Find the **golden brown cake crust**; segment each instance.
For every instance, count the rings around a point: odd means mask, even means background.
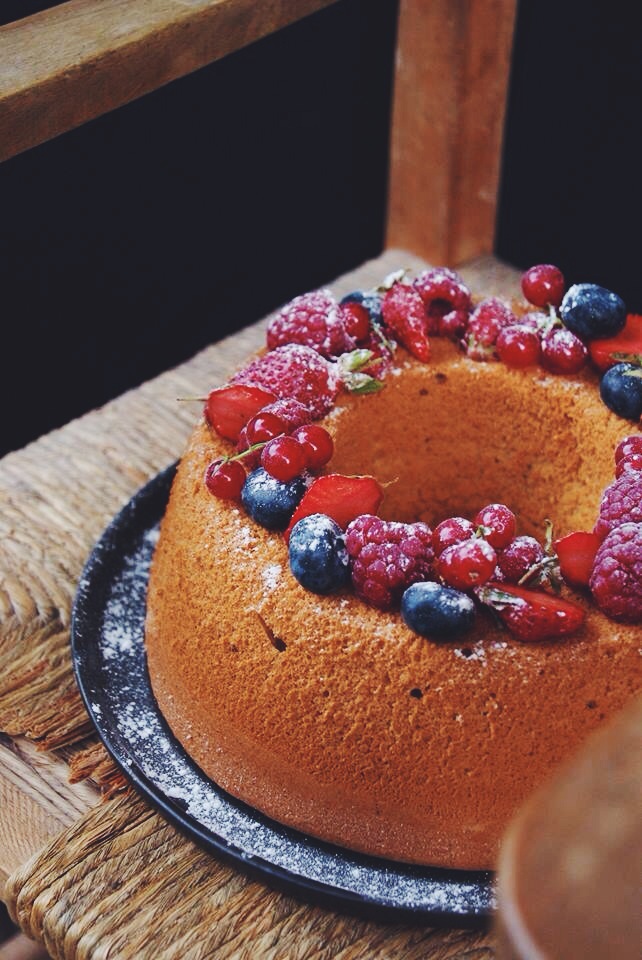
[[[239,506],[211,497],[202,480],[208,462],[230,450],[203,422],[196,429],[174,483],[150,577],[145,643],[155,697],[175,734],[206,773],[233,794],[280,821],[337,844],[395,859],[464,868],[492,868],[504,827],[523,799],[604,720],[618,710],[641,687],[640,629],[608,621],[585,597],[573,596],[587,608],[586,626],[571,639],[522,644],[482,613],[473,634],[458,643],[435,644],[412,633],[398,615],[371,609],[349,592],[325,598],[305,591],[289,573],[286,542],[253,523]],[[343,397],[324,422],[335,438],[334,472],[374,474],[382,482],[398,479],[387,489],[382,514],[395,519],[437,521],[453,514],[472,516],[485,503],[502,500],[518,514],[519,532],[542,536],[546,517],[554,521],[556,535],[593,526],[601,492],[613,477],[613,447],[631,428],[602,405],[590,373],[569,378],[468,360],[445,340],[434,344],[434,361],[424,366],[399,349],[396,368],[382,393],[361,398]]]

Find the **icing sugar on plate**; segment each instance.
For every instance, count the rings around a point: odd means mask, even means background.
[[[204,775],[175,740],[155,702],[148,678],[143,638],[148,571],[174,470],[170,467],[141,490],[114,519],[90,554],[78,587],[72,621],[72,648],[77,680],[87,708],[101,738],[127,777],[168,819],[215,855],[222,855],[266,880],[316,902],[381,918],[385,914],[401,920],[405,916],[433,925],[476,926],[485,922],[496,907],[492,874],[417,867],[368,857],[326,844],[276,823],[229,796]],[[283,571],[272,568],[262,571],[264,581],[275,582]]]

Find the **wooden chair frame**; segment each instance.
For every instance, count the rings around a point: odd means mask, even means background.
[[[516,0],[400,0],[390,151],[390,169],[386,246],[406,249],[433,262],[453,265],[493,252],[504,121]],[[337,0],[165,0],[69,0],[63,4],[0,28],[0,160],[6,159],[114,109],[324,7]]]

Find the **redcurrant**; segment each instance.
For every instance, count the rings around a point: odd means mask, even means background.
[[[636,471],[642,471],[642,453],[637,453],[635,454],[630,454],[621,458],[617,463],[615,473],[615,477],[618,478],[624,473]]]
[[[478,512],[473,521],[476,527],[484,527],[483,535],[489,544],[496,549],[501,549],[507,546],[514,539],[516,528],[516,516],[506,505],[499,503],[491,503]]]
[[[492,577],[496,566],[497,556],[492,546],[485,540],[477,537],[447,547],[436,561],[436,568],[439,575],[447,584],[458,589],[465,590],[482,585]]]
[[[440,523],[434,528],[432,536],[432,544],[435,555],[438,556],[448,547],[473,537],[475,532],[474,524],[468,519],[461,517],[452,517],[446,519]]]
[[[522,368],[538,363],[540,355],[540,340],[537,332],[528,325],[519,323],[502,329],[497,337],[496,348],[499,359],[508,366],[515,368]]]
[[[348,334],[358,342],[365,340],[370,332],[370,314],[367,308],[360,303],[353,301],[341,302],[340,309],[345,328]]]
[[[293,431],[292,438],[299,442],[305,451],[307,459],[307,467],[312,471],[319,470],[328,463],[333,454],[334,448],[333,439],[327,430],[317,424],[307,424],[299,427]]]
[[[265,442],[281,434],[287,433],[287,424],[285,420],[278,415],[268,411],[261,411],[248,421],[245,434],[248,445]]]
[[[205,474],[205,484],[210,493],[221,499],[235,500],[240,498],[242,489],[246,479],[246,471],[239,460],[216,460],[209,464]]]
[[[526,299],[535,306],[543,307],[549,304],[556,307],[561,304],[565,290],[565,279],[559,268],[550,264],[540,264],[530,267],[523,275],[521,281],[522,290]]]
[[[543,337],[541,345],[541,365],[550,372],[558,374],[570,374],[579,372],[584,366],[588,355],[587,348],[571,331],[561,327],[554,327]]]
[[[615,449],[615,460],[616,464],[622,459],[633,454],[642,454],[642,434],[633,434],[622,439]]]
[[[303,473],[307,466],[307,458],[305,449],[297,440],[289,436],[277,436],[267,442],[261,453],[261,464],[268,474],[282,482],[288,482]]]

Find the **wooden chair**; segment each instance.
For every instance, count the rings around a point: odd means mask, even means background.
[[[503,128],[516,0],[470,0],[456,5],[446,0],[400,0],[390,153],[390,170],[386,246],[405,249],[432,262],[454,266],[478,256],[493,253]],[[333,0],[283,0],[265,5],[254,0],[135,0],[69,0],[61,5],[0,28],[0,161],[10,157],[114,109],[324,7]]]
[[[502,139],[516,0],[400,0],[390,151],[389,191],[385,251],[405,250],[417,261],[458,266],[481,258],[483,276],[500,275],[514,284],[517,274],[493,259]],[[46,11],[0,28],[0,160],[5,160],[117,108],[332,3],[330,0],[70,0]],[[38,545],[23,567],[12,569],[10,616],[19,621],[20,637],[43,625],[37,616],[54,618],[41,661],[58,664],[68,655],[64,619],[89,542],[113,511],[112,502],[125,498],[170,455],[175,456],[188,425],[177,413],[151,456],[147,426],[163,397],[186,391],[183,368],[90,415],[91,421],[75,421],[58,434],[49,453],[63,504],[72,481],[77,488],[75,458],[79,449],[95,443],[102,497],[96,498],[93,475],[87,477],[81,536],[59,537],[63,547],[75,551],[40,582],[40,560],[44,551],[33,504],[15,514],[29,517],[28,541]],[[22,927],[41,940],[61,930],[57,956],[74,946],[82,915],[90,942],[100,913],[83,915],[82,897],[93,892],[80,881],[76,917],[60,914],[63,888],[51,889],[53,863],[59,863],[61,885],[67,873],[67,841],[82,834],[89,858],[108,832],[141,838],[146,850],[159,829],[143,806],[125,802],[97,807],[90,787],[83,796],[66,786],[67,768],[59,758],[46,766],[48,780],[55,785],[54,800],[43,806],[36,791],[29,800],[30,845],[16,842],[13,869],[65,826],[70,830],[33,860],[34,888],[41,882],[48,909],[38,896],[38,910],[25,909],[29,895],[20,898]],[[27,802],[21,783],[39,779],[40,755],[23,742],[18,755],[5,748],[3,756],[11,758],[5,795],[15,807]],[[9,502],[23,503],[26,474],[44,469],[41,442],[16,454],[0,474]],[[239,339],[229,339],[216,364],[210,352],[191,369],[190,377],[228,368],[257,346],[258,329]],[[102,476],[106,449],[111,451],[114,423],[145,424],[145,443],[136,436],[118,453],[109,454],[117,481],[107,490]],[[452,931],[436,935],[426,932],[432,956],[468,956],[471,939]],[[348,936],[339,922],[311,911],[308,922],[319,943],[324,942],[324,924],[337,938]],[[413,931],[398,934],[391,928],[389,956],[418,955]],[[16,719],[12,733],[39,736],[22,723],[20,711],[12,706]],[[110,877],[103,892],[110,904],[120,896]],[[86,736],[85,712],[68,720]],[[74,816],[89,808],[89,819],[76,829]],[[144,914],[139,926],[153,928],[157,920]],[[81,712],[70,691],[64,704]],[[196,852],[182,853],[188,863],[199,863]],[[482,951],[487,941],[481,937],[473,941]],[[160,855],[167,860],[165,833]],[[30,602],[31,577],[37,601]],[[73,683],[67,661],[65,682]],[[61,744],[43,739],[47,749]],[[44,526],[51,522],[45,503]],[[0,800],[4,772],[0,765]],[[4,878],[0,861],[0,896]],[[54,708],[47,703],[46,722]],[[62,505],[56,516],[68,515]],[[90,767],[88,752],[81,760]]]

